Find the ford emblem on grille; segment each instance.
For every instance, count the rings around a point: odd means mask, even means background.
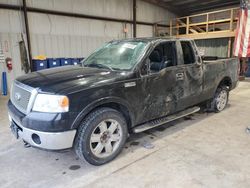
[[[20,93],[15,93],[15,100],[20,101],[21,97]]]

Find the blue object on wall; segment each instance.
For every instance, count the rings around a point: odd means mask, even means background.
[[[58,58],[49,58],[47,59],[48,63],[48,68],[59,67],[60,65],[60,59]]]
[[[7,77],[6,72],[2,72],[2,95],[6,96],[8,92],[7,85]]]
[[[71,59],[69,58],[61,58],[61,66],[72,65]]]
[[[32,60],[34,70],[37,71],[42,70],[48,68],[47,60]]]
[[[80,63],[79,59],[77,58],[72,58],[71,61],[72,61],[72,65],[76,65]]]

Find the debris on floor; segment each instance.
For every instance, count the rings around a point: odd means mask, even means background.
[[[152,149],[156,146],[151,143],[147,142],[145,142],[144,144],[143,142],[143,147],[147,149]]]
[[[247,127],[246,129],[246,133],[250,134],[250,127]]]
[[[135,146],[139,145],[139,142],[135,141],[134,141],[130,143],[130,146]]]
[[[68,168],[71,170],[76,170],[81,168],[81,166],[79,165],[73,165]]]

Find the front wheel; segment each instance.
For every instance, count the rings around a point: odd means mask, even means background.
[[[211,108],[212,106],[213,111],[218,112],[220,112],[225,109],[226,105],[227,106],[229,94],[229,90],[228,87],[225,86],[221,86],[217,88],[215,95],[212,101]]]
[[[82,123],[79,128],[74,147],[77,155],[81,158],[83,158],[91,164],[96,165],[101,165],[109,162],[115,158],[121,151],[126,141],[127,135],[128,135],[127,126],[126,122],[122,114],[115,110],[110,108],[101,108],[89,114],[85,120]]]

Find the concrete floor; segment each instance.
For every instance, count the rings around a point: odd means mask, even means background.
[[[31,148],[24,148],[22,142],[14,139],[10,132],[8,122],[6,107],[7,98],[0,97],[0,187],[70,187],[171,187],[193,187],[191,188],[202,187],[221,188],[225,187],[250,188],[250,134],[246,133],[246,127],[250,125],[250,83],[246,82],[241,82],[236,90],[230,93],[230,99],[228,107],[222,112],[217,114],[211,113],[197,113],[189,118],[184,118],[138,135],[132,135],[123,151],[117,159],[106,165],[99,167],[92,166],[79,160],[72,151],[62,152],[49,152]],[[151,149],[144,147],[149,145]]]

